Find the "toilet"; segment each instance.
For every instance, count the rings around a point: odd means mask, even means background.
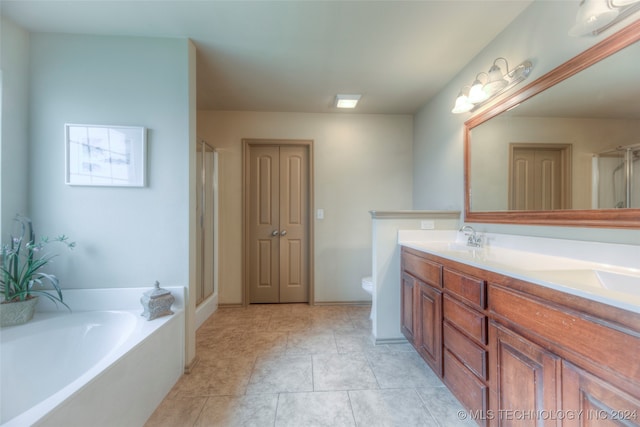
[[[372,295],[373,293],[373,283],[372,276],[362,277],[362,287],[368,294]],[[374,308],[373,303],[372,301],[372,305],[370,315],[370,319],[373,320]]]

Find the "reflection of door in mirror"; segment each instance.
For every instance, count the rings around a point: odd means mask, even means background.
[[[509,147],[510,152],[509,169],[509,198],[508,202],[510,210],[543,210],[566,209],[571,208],[571,146],[567,144],[532,144],[512,143]]]

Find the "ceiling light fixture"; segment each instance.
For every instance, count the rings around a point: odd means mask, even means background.
[[[579,4],[578,10],[574,24],[568,32],[569,36],[577,36],[597,35],[633,13],[640,10],[640,0],[582,0]]]
[[[337,94],[335,100],[335,107],[340,108],[352,109],[356,107],[362,95],[356,94]]]
[[[487,73],[482,72],[477,74],[475,79],[471,86],[464,86],[456,99],[452,113],[458,114],[472,111],[519,83],[528,77],[532,69],[532,63],[529,61],[525,61],[510,71],[506,58],[500,57],[495,59],[491,67]],[[500,59],[504,62],[506,73],[503,73],[502,69],[497,64]],[[486,75],[486,81],[484,84],[479,80],[482,75]]]

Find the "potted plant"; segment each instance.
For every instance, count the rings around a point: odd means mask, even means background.
[[[45,248],[50,243],[59,242],[71,249],[75,246],[75,242],[69,242],[68,237],[63,235],[51,240],[44,236],[37,243],[31,220],[26,217],[18,215],[15,219],[19,226],[19,237],[12,236],[9,245],[3,245],[0,251],[1,264],[0,271],[0,326],[7,326],[20,324],[28,321],[32,318],[39,295],[70,308],[64,301],[58,279],[55,275],[41,271],[56,255],[43,252]],[[45,285],[50,285],[56,293],[47,292]]]

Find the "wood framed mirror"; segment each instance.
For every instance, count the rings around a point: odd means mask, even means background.
[[[465,221],[470,222],[615,228],[640,228],[640,59],[640,19],[476,115],[465,123],[464,141]],[[562,170],[549,169],[552,161],[513,159],[514,146],[531,146],[536,144],[543,148],[558,149],[569,147],[570,158],[563,157]],[[542,199],[531,196],[530,192],[542,193]],[[521,187],[529,193],[525,195],[516,193]],[[537,155],[528,153],[530,159],[537,159]]]

